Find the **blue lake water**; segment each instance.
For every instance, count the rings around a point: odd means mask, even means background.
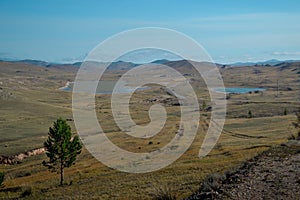
[[[251,92],[260,91],[265,91],[265,89],[263,88],[245,88],[233,87],[231,88],[214,88],[213,90],[217,92],[228,93],[239,94],[243,94]]]

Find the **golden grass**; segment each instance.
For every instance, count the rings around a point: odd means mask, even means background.
[[[290,70],[282,71],[264,67],[250,67],[248,68],[235,68],[222,70],[226,85],[235,87],[242,86],[256,87],[261,86],[268,89],[262,94],[250,94],[232,95],[228,102],[228,114],[223,132],[216,146],[210,154],[202,159],[198,159],[198,153],[205,135],[210,114],[206,112],[201,112],[200,126],[196,138],[187,152],[171,165],[161,170],[144,174],[130,174],[116,171],[105,166],[98,161],[85,149],[79,157],[77,163],[66,171],[66,182],[68,186],[58,187],[59,177],[56,173],[51,173],[40,164],[47,156],[41,155],[27,158],[20,164],[9,166],[0,165],[0,170],[6,173],[5,187],[0,193],[0,198],[19,198],[25,188],[32,187],[32,194],[27,199],[151,199],[158,188],[168,188],[178,199],[186,197],[197,190],[205,176],[214,172],[223,172],[231,169],[272,146],[284,142],[293,130],[290,125],[295,118],[292,112],[300,107],[299,100],[298,76]],[[74,78],[75,71],[57,71],[57,69],[50,69],[41,72],[39,67],[25,66],[26,72],[20,72],[16,75],[16,70],[24,70],[19,66],[12,65],[10,69],[0,65],[1,79],[10,80],[3,88],[13,93],[12,99],[0,99],[0,108],[1,112],[0,121],[0,155],[11,155],[31,149],[41,147],[47,136],[48,128],[57,117],[72,118],[71,103],[71,93],[60,91],[56,88],[63,86],[66,81]],[[96,99],[98,119],[110,139],[120,147],[133,152],[150,152],[163,146],[172,139],[178,127],[180,114],[178,107],[165,105],[168,112],[168,118],[165,128],[156,136],[149,139],[134,139],[121,132],[113,120],[110,108],[110,95],[98,95]],[[166,94],[156,87],[151,90],[136,93],[132,98],[131,115],[135,122],[142,125],[149,123],[148,110],[151,104],[144,103],[145,98],[152,98]],[[207,91],[202,88],[203,84],[200,80],[194,82],[200,106],[204,98],[208,106],[210,102]],[[279,76],[282,80],[280,94],[277,98],[276,85]],[[17,80],[27,83],[21,87],[12,80]],[[108,80],[119,75],[113,73],[106,76]],[[254,118],[246,118],[249,110],[253,112]],[[288,115],[282,115],[285,108],[289,110]],[[262,71],[259,75],[252,73],[256,70]],[[291,87],[292,91],[287,91],[285,87]],[[74,131],[74,123],[70,122]]]

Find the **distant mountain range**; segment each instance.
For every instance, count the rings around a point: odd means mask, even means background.
[[[286,60],[282,61],[274,59],[258,62],[238,62],[230,64],[221,64],[215,63],[217,66],[222,67],[229,67],[254,66],[258,65],[263,66],[277,66],[286,63],[300,62],[300,60]],[[4,60],[0,60],[1,61],[9,62],[22,63],[40,66],[47,67],[63,68],[68,67],[80,67],[82,63],[83,62],[78,62],[65,64],[61,63],[54,63],[38,60],[24,59],[26,60],[16,60],[10,61],[12,60],[2,59]],[[110,64],[109,69],[118,70],[127,70],[135,67],[141,65],[141,64],[132,63],[132,62],[117,61]],[[191,65],[185,60],[171,61],[169,60],[164,59],[160,60],[156,60],[150,63],[161,64],[163,64],[174,67],[183,66],[183,65],[187,66]]]
[[[274,59],[271,59],[271,60],[256,62],[238,62],[231,64],[227,64],[230,66],[247,66],[264,65],[269,65],[274,66],[282,63],[286,63],[299,62],[300,60],[286,60],[282,61]]]

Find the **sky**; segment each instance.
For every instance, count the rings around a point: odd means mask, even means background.
[[[202,45],[215,62],[224,63],[262,61],[272,59],[285,60],[289,59],[300,60],[300,0],[281,1],[275,0],[181,0],[94,0],[87,1],[79,0],[48,0],[43,1],[35,0],[0,0],[0,59],[36,59],[51,62],[74,62],[83,60],[88,53],[97,45],[109,37],[120,32],[136,28],[149,27],[159,27],[172,29],[186,34]]]

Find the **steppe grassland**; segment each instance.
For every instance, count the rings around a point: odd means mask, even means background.
[[[66,179],[70,186],[58,187],[58,177],[55,173],[51,173],[40,163],[47,158],[43,155],[26,158],[21,164],[10,166],[1,165],[0,170],[6,172],[5,190],[0,193],[0,197],[19,197],[25,187],[32,187],[32,196],[27,198],[70,198],[79,199],[87,197],[93,198],[148,199],[159,187],[168,187],[179,198],[186,197],[196,190],[205,176],[213,172],[223,172],[252,157],[273,145],[283,143],[293,130],[290,125],[295,118],[293,112],[299,107],[299,77],[293,70],[297,66],[280,71],[270,67],[257,67],[221,69],[226,87],[264,87],[268,89],[262,94],[249,94],[231,95],[228,101],[228,113],[224,130],[214,150],[206,157],[202,159],[198,159],[198,152],[203,140],[210,116],[209,112],[201,111],[200,127],[197,136],[188,151],[178,160],[166,168],[155,172],[144,174],[128,174],[109,169],[94,158],[84,149],[76,165],[66,170]],[[44,68],[33,66],[27,66],[5,63],[0,63],[2,90],[9,94],[1,99],[0,132],[1,130],[0,150],[2,155],[12,155],[32,149],[40,147],[47,136],[48,128],[57,117],[72,118],[71,101],[71,93],[57,90],[69,80],[74,80],[76,70],[69,69]],[[163,146],[175,135],[179,120],[179,108],[175,106],[165,105],[168,112],[168,121],[162,132],[156,137],[144,140],[133,139],[120,132],[113,119],[110,109],[110,95],[97,95],[96,99],[98,119],[109,137],[114,143],[125,149],[135,152],[148,152]],[[151,90],[141,91],[134,94],[130,111],[133,119],[139,124],[145,124],[149,121],[148,110],[151,105],[144,100],[150,98],[157,98],[168,95],[158,86],[153,86]],[[199,98],[200,107],[204,99],[208,107],[211,103],[204,83],[200,80],[198,76],[194,76],[194,86]],[[120,72],[109,72],[106,78],[110,79],[118,76]],[[247,118],[249,109],[253,114],[253,118]],[[277,82],[280,78],[279,91],[277,93]],[[288,115],[283,115],[284,109],[288,109]],[[74,132],[75,130],[74,124],[70,122]],[[257,76],[257,70],[261,71]],[[287,87],[293,89],[288,91]]]

